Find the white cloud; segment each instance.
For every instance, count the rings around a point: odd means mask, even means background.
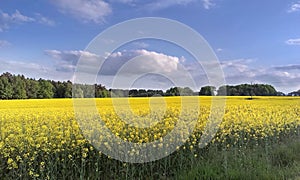
[[[217,48],[216,51],[218,52],[222,52],[224,50],[221,48]]]
[[[51,76],[51,75],[55,74],[49,67],[45,66],[32,62],[26,62],[11,60],[0,59],[1,66],[0,67],[0,72],[10,72],[16,74],[22,74],[30,77],[39,78],[45,78],[49,79]]]
[[[11,60],[3,59],[0,58],[0,62],[1,64],[0,69],[0,73],[2,72],[9,72],[15,74],[22,74],[26,76],[26,77],[39,79],[39,78],[62,81],[71,80],[73,73],[69,72],[58,71],[54,66],[48,64],[46,65],[43,64],[30,61]]]
[[[135,1],[136,0],[115,0],[116,2],[125,3],[131,3]]]
[[[253,59],[239,59],[235,60],[229,60],[220,62],[222,68],[226,68],[231,70],[229,71],[237,70],[239,72],[244,72],[249,68],[248,64],[254,61]]]
[[[289,65],[275,66],[272,68],[279,70],[289,70],[287,71],[292,70],[300,70],[300,64],[291,64]]]
[[[213,0],[202,0],[203,4],[203,7],[208,10],[209,9],[214,6],[215,6],[215,3],[213,3]]]
[[[290,45],[300,45],[300,38],[296,39],[290,39],[284,42],[287,44]]]
[[[297,71],[281,70],[270,68],[268,68],[266,69],[260,73],[258,73],[256,74],[255,79],[259,81],[260,82],[271,84],[275,86],[277,90],[282,91],[287,93],[298,89],[299,87],[300,78],[299,71],[300,73],[299,69],[297,73]]]
[[[158,10],[168,8],[175,5],[186,5],[192,2],[196,2],[198,0],[168,0],[160,1],[162,0],[159,0],[155,1],[144,6],[145,7],[148,9],[153,10]]]
[[[300,11],[300,1],[299,1],[295,3],[294,3],[289,7],[288,12],[290,13]]]
[[[34,18],[29,17],[21,14],[17,9],[12,15],[11,13],[11,15],[2,11],[0,11],[0,32],[2,32],[10,28],[11,25],[16,24],[26,23],[35,21]]]
[[[111,83],[113,78],[116,77],[121,78],[121,83],[126,83],[133,77],[145,74],[148,80],[149,85],[154,85],[158,83],[168,83],[164,88],[169,87],[169,82],[166,82],[166,78],[157,78],[157,76],[153,76],[153,74],[163,74],[174,80],[174,79],[182,85],[189,83],[190,81],[186,80],[188,77],[187,71],[185,71],[182,64],[185,60],[184,57],[178,57],[152,51],[145,50],[141,50],[121,51],[107,54],[107,58],[102,65],[101,69],[99,69],[99,62],[103,62],[104,59],[97,55],[86,51],[69,51],[47,50],[44,53],[53,58],[55,63],[55,69],[57,72],[70,73],[74,72],[79,59],[81,59],[80,64],[84,66],[79,67],[83,73],[90,74],[87,76],[92,76],[96,73],[101,80],[100,84],[104,84],[109,87],[113,87]],[[147,84],[143,82],[141,86],[143,86]]]
[[[268,67],[258,67],[250,63],[255,62],[250,59],[239,59],[241,60],[222,61],[221,64],[225,75],[226,83],[229,84],[252,83],[250,82],[259,83],[265,83],[269,84],[274,85],[277,90],[282,91],[287,93],[295,90],[299,88],[300,76],[300,64],[287,65]]]
[[[215,6],[214,0],[155,0],[147,2],[146,0],[146,2],[143,0],[109,0],[109,2],[114,3],[120,3],[129,5],[134,6],[140,6],[144,9],[155,11],[155,10],[159,10],[168,8],[172,6],[176,6],[179,5],[184,6],[193,3],[199,3],[203,5],[203,8],[207,9],[207,10]]]
[[[141,70],[147,69],[147,70],[155,72],[159,72],[161,71],[170,73],[178,70],[178,65],[180,62],[180,58],[172,56],[167,55],[162,53],[158,53],[153,51],[141,50],[136,50],[135,53],[139,56],[143,56],[143,61],[138,61],[142,63],[140,64],[139,65],[138,63],[137,68],[141,68]]]
[[[25,69],[35,71],[45,71],[43,72],[47,71],[47,68],[38,64],[34,63],[23,62],[19,61],[7,61],[1,60],[2,65],[0,71],[8,71],[13,69],[13,71],[18,70]]]
[[[170,73],[178,70],[178,64],[184,61],[184,57],[180,57],[170,56],[162,53],[158,53],[153,51],[148,51],[143,49],[141,50],[137,50],[117,52],[112,53],[107,55],[107,59],[104,63],[101,73],[105,75],[115,75],[120,68],[125,64],[132,59],[140,56],[144,60],[140,61],[137,61],[131,69],[124,73],[133,74],[144,72],[165,72]],[[65,66],[74,68],[80,58],[88,63],[91,63],[90,66],[93,66],[95,61],[100,60],[98,55],[85,51],[79,51],[75,50],[71,51],[47,50],[45,50],[45,54],[59,61],[58,65],[73,65],[71,66]]]
[[[45,53],[50,56],[56,59],[58,59],[68,61],[74,61],[74,59],[77,59],[81,57],[81,56],[88,57],[97,57],[97,55],[89,52],[88,51],[76,50],[65,51],[53,50],[45,50]]]
[[[0,49],[1,47],[10,46],[12,44],[5,40],[0,40]]]
[[[79,59],[82,58],[85,62],[86,60],[86,64],[92,67],[98,59],[100,57],[95,54],[86,51],[76,50],[67,51],[51,50],[45,50],[45,54],[51,57],[56,60],[56,70],[61,71],[70,72],[74,72],[76,66]]]
[[[104,21],[104,17],[108,15],[112,12],[111,8],[109,4],[102,0],[53,0],[55,1],[51,1],[58,6],[63,13],[65,13],[69,14],[78,19],[83,21],[84,22],[88,22],[101,23]]]
[[[205,9],[209,9],[215,6],[214,0],[162,0],[155,0],[149,3],[148,3],[143,0],[110,0],[108,1],[114,3],[118,3],[127,4],[133,6],[140,5],[146,8],[147,9],[154,10],[158,10],[168,8],[172,6],[179,5],[187,5],[193,2],[195,2],[202,3],[202,4]]]
[[[135,87],[150,88],[150,87],[155,88],[159,86],[163,89],[169,88],[171,86],[189,86],[193,88],[194,86],[190,76],[192,76],[188,69],[184,63],[185,59],[184,57],[180,57],[172,56],[166,54],[147,50],[143,49],[141,50],[136,50],[116,52],[110,54],[100,70],[100,79],[111,78],[111,80],[107,82],[107,86],[116,88],[120,87],[127,88],[132,85]],[[135,84],[129,84],[134,80]],[[117,80],[113,80],[115,77]]]
[[[34,21],[34,18],[29,17],[21,14],[17,9],[14,14],[12,14],[9,18],[9,15],[7,14],[5,15],[6,17],[11,19],[12,21],[19,22],[30,22]]]
[[[130,51],[121,51],[108,54],[105,62],[104,62],[100,71],[92,71],[100,73],[98,75],[99,79],[98,83],[104,84],[108,87],[121,88],[128,88],[127,82],[132,81],[131,77],[136,77],[140,74],[149,74],[140,79],[137,79],[133,87],[138,88],[152,88],[150,87],[165,89],[169,88],[171,86],[191,86],[191,83],[187,81],[190,75],[198,88],[208,83],[207,75],[199,64],[188,64],[190,61],[184,61],[184,57],[178,57],[152,51],[144,50],[132,50]],[[277,90],[285,92],[290,92],[299,88],[300,76],[300,64],[284,65],[280,66],[260,67],[252,64],[256,59],[237,59],[235,60],[231,60],[221,61],[220,64],[224,72],[226,84],[255,83],[267,83],[275,86]],[[48,50],[44,52],[55,60],[55,70],[57,74],[66,73],[73,73],[79,58],[81,57],[90,69],[94,70],[99,67],[94,67],[95,63],[93,62],[100,60],[98,55],[85,51],[68,51]],[[113,81],[115,77],[120,77],[118,87],[114,86]],[[209,64],[212,69],[217,64]],[[176,84],[172,84],[174,79],[176,79]],[[167,75],[167,77],[160,76],[163,75]]]
[[[143,6],[147,9],[152,10],[159,10],[168,8],[172,6],[179,5],[185,6],[186,5],[193,3],[201,3],[203,7],[204,8],[208,10],[215,6],[214,0],[166,0],[162,1],[160,0],[156,0],[156,1],[149,3]]]
[[[36,15],[35,20],[37,22],[44,25],[51,26],[55,26],[56,23],[54,23],[56,22],[48,18],[43,16],[39,13],[34,14]]]
[[[149,47],[149,44],[148,44],[144,42],[136,41],[138,42],[133,42],[133,45],[137,47],[138,48],[145,48]]]
[[[118,70],[128,63],[132,59],[136,58],[140,58],[142,60],[137,60],[134,64],[130,64],[133,66],[129,69],[122,73],[131,74],[137,74],[147,72],[165,73],[169,73],[178,72],[179,68],[179,63],[183,60],[183,56],[182,58],[171,56],[165,54],[152,51],[148,51],[143,49],[141,50],[135,50],[129,51],[115,52],[109,55],[106,62],[104,63],[104,67],[101,73],[109,75],[113,75],[117,73]]]
[[[16,10],[14,13],[10,14],[4,12],[0,10],[0,32],[2,32],[9,29],[12,25],[19,24],[36,22],[42,24],[51,26],[55,25],[55,22],[45,17],[38,13],[35,14],[35,17],[31,17],[23,15],[20,11]]]
[[[115,3],[121,3],[131,5],[135,4],[133,3],[137,1],[138,0],[110,0],[110,2]]]

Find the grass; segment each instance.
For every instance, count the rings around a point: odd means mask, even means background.
[[[64,159],[64,163],[56,161],[55,156],[63,156],[70,153],[61,153],[49,155],[49,160],[46,165],[46,168],[52,168],[52,170],[39,170],[40,176],[35,179],[189,179],[280,179],[300,179],[300,143],[299,136],[294,136],[279,141],[270,145],[261,145],[250,147],[245,146],[239,147],[221,148],[215,145],[211,145],[191,153],[190,149],[182,149],[178,152],[174,153],[169,156],[154,162],[139,164],[124,163],[116,160],[111,159],[105,156],[97,156],[98,152],[94,150],[89,152],[87,160],[81,159],[73,161],[64,156],[59,159]],[[0,179],[31,179],[26,173],[12,174],[14,171],[0,173]],[[39,169],[39,166],[34,165],[30,168]],[[6,166],[5,162],[0,162],[0,166]],[[49,176],[46,172],[52,172]],[[196,158],[194,154],[198,155]],[[80,155],[73,155],[75,157]]]
[[[293,138],[284,140],[279,143],[264,147],[260,146],[251,148],[240,148],[234,147],[226,150],[218,151],[211,149],[198,161],[195,164],[191,169],[183,172],[180,172],[176,175],[177,179],[295,179],[300,178],[300,141],[298,136]]]

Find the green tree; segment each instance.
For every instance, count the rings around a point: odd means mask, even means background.
[[[83,98],[84,96],[84,91],[82,90],[82,86],[78,84],[74,84],[72,90],[72,97],[77,98]]]
[[[191,88],[187,87],[183,87],[185,88],[181,88],[180,91],[180,95],[183,96],[193,96],[194,94],[194,92]]]
[[[39,84],[36,80],[32,79],[27,79],[26,82],[26,90],[27,98],[32,99],[38,98],[37,97],[37,96],[39,88]]]
[[[129,90],[129,95],[130,97],[134,97],[138,96],[138,90],[136,89],[133,89]]]
[[[65,82],[63,83],[64,85],[65,90],[64,93],[64,97],[67,98],[71,98],[72,96],[72,82],[70,81]]]
[[[170,89],[166,90],[166,96],[179,96],[180,95],[180,91],[179,87],[171,87]]]
[[[12,99],[13,97],[13,88],[11,82],[9,82],[9,78],[8,75],[10,74],[4,74],[0,76],[0,98],[3,99]]]
[[[216,94],[214,92],[216,91],[216,87],[212,86],[203,86],[205,87],[201,87],[199,94],[200,95],[207,96],[211,96]]]
[[[54,87],[50,81],[42,80],[44,79],[39,79],[39,89],[37,95],[38,98],[53,98],[54,94],[54,90],[53,92]]]
[[[26,86],[25,77],[23,76],[17,75],[19,76],[13,76],[13,80],[12,84],[13,88],[13,99],[26,99],[27,97],[26,90]]]
[[[217,95],[220,96],[224,96],[228,95],[228,89],[231,88],[227,85],[224,85],[220,87],[219,88],[217,91]]]
[[[109,97],[109,93],[107,89],[106,90],[105,86],[103,86],[100,84],[101,85],[95,84],[95,97],[102,98],[104,98]]]

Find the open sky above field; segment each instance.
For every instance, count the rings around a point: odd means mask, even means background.
[[[274,85],[278,91],[289,92],[300,89],[300,1],[294,0],[275,1],[271,0],[234,1],[230,0],[84,0],[49,0],[45,1],[27,0],[20,1],[16,0],[1,0],[0,5],[0,73],[8,71],[12,73],[23,74],[28,77],[61,80],[71,79],[79,56],[88,57],[93,55],[84,49],[93,38],[106,29],[116,24],[133,18],[148,17],[160,17],[172,19],[190,26],[205,38],[219,59],[225,75],[225,79],[228,84],[252,83],[266,83]],[[192,75],[196,82],[197,88],[209,84],[201,67],[196,65],[193,57],[183,49],[173,44],[157,40],[146,39],[133,42],[121,47],[111,54],[106,66],[97,82],[109,86],[119,67],[124,64],[124,60],[141,55],[146,57],[142,63],[134,63],[123,76],[125,82],[128,74],[141,73],[145,67],[156,72],[164,71],[178,75],[179,64],[183,65]],[[136,80],[132,87],[165,89],[174,84],[167,78],[152,75]]]

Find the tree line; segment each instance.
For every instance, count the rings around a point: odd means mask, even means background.
[[[60,81],[46,80],[41,78],[37,80],[31,78],[27,78],[23,75],[13,75],[7,72],[0,75],[0,99],[35,99],[58,98],[72,98],[72,91],[73,85],[71,81],[66,81],[62,82]],[[95,84],[93,87],[93,92],[95,95],[94,97],[108,97],[109,92],[105,87],[101,85]],[[89,87],[91,86],[83,85],[79,87],[82,92],[82,97],[92,97],[89,93],[88,89],[92,89]]]
[[[225,85],[218,88],[211,86],[207,86],[201,87],[200,91],[196,92],[188,87],[171,87],[165,91],[161,90],[145,89],[131,89],[127,90],[121,89],[108,89],[104,86],[100,84],[88,85],[74,84],[70,81],[60,81],[46,80],[41,78],[37,80],[31,78],[27,78],[23,75],[14,75],[7,72],[0,75],[0,99],[34,99],[57,98],[62,98],[83,97],[87,98],[94,97],[98,98],[109,97],[141,97],[164,96],[196,96],[200,95],[205,96],[219,95],[240,96],[281,96],[286,94],[277,91],[273,86],[266,84],[244,84],[233,86]],[[300,90],[287,94],[293,96],[300,96]]]
[[[288,93],[288,96],[300,96],[300,90],[296,91],[295,91]]]

